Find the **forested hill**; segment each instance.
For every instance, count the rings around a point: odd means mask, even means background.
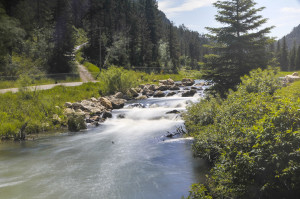
[[[72,55],[74,47],[82,42],[89,41],[83,53],[88,60],[100,67],[105,67],[112,65],[149,70],[155,69],[176,71],[181,66],[188,65],[196,68],[206,50],[201,46],[208,42],[204,36],[183,26],[175,27],[158,8],[156,0],[0,0],[0,76],[17,76],[23,73],[68,73],[73,72]]]
[[[297,25],[299,26],[293,28],[293,29],[290,33],[285,36],[286,38],[286,42],[288,49],[292,49],[294,46],[295,44],[296,46],[296,47],[300,45],[300,25]]]

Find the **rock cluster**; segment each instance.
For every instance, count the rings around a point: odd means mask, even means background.
[[[127,100],[133,99],[142,100],[152,96],[155,97],[159,97],[172,96],[176,94],[175,90],[176,91],[180,91],[180,86],[191,86],[195,84],[194,80],[190,79],[183,79],[180,83],[176,83],[170,78],[166,80],[160,80],[158,85],[150,84],[141,85],[136,88],[131,88],[125,93],[118,92],[114,95],[110,96],[101,97],[97,99],[93,97],[93,98],[87,100],[83,100],[75,103],[67,102],[65,104],[64,114],[70,119],[71,118],[75,121],[80,121],[84,120],[85,123],[90,124],[97,126],[108,118],[112,117],[111,111],[114,109],[119,109],[123,108]],[[194,95],[198,91],[194,88],[187,88],[182,94],[183,97],[189,97]],[[167,90],[171,91],[167,93],[165,92],[163,92]],[[199,85],[196,85],[198,89],[199,89]]]
[[[295,72],[291,75],[286,75],[284,79],[284,83],[292,83],[292,82],[300,80],[300,78],[298,72]]]

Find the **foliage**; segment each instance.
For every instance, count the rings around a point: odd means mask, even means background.
[[[114,66],[112,66],[105,70],[102,70],[99,77],[100,82],[103,86],[104,90],[103,89],[103,94],[113,94],[117,91],[119,91],[125,93],[129,89],[138,85],[137,79],[138,79],[137,75],[134,71],[128,70]]]
[[[262,18],[262,16],[257,14],[264,9],[262,8],[255,8],[256,3],[251,0],[246,0],[243,1],[235,0],[230,1],[217,1],[214,5],[218,10],[218,15],[216,15],[216,20],[226,26],[218,28],[207,28],[211,33],[209,37],[213,43],[209,46],[213,51],[214,55],[206,56],[207,62],[205,69],[204,79],[215,82],[213,89],[224,97],[228,89],[233,89],[240,83],[240,77],[248,73],[253,69],[266,67],[268,61],[267,58],[266,46],[269,42],[269,38],[265,36],[273,27],[268,27],[258,30],[267,20]]]
[[[6,138],[17,137],[17,134],[21,127],[27,122],[28,122],[24,132],[28,134],[32,133],[36,133],[63,128],[67,123],[67,119],[63,113],[64,103],[68,101],[73,102],[92,97],[99,97],[98,89],[102,89],[99,83],[87,83],[77,87],[68,87],[58,86],[49,90],[35,91],[31,92],[27,91],[26,94],[19,92],[14,94],[10,93],[0,94],[0,121],[1,125],[0,132],[0,138]],[[61,121],[59,124],[53,122],[53,114],[57,114]]]
[[[78,115],[73,114],[72,116],[68,117],[68,130],[72,132],[77,132],[83,129],[86,129],[87,127],[84,120],[84,116]]]
[[[299,156],[300,134],[300,114],[299,109],[300,97],[300,83],[296,82],[292,85],[288,87],[279,89],[280,83],[276,76],[276,72],[270,69],[262,71],[260,69],[251,72],[249,76],[244,77],[236,92],[230,91],[226,99],[214,98],[204,99],[188,108],[188,112],[185,118],[187,128],[189,132],[197,138],[193,147],[195,156],[209,160],[212,165],[206,185],[211,195],[215,198],[297,198],[299,195],[300,177],[300,160]]]
[[[185,199],[212,199],[212,197],[206,192],[208,192],[205,186],[201,184],[193,184],[191,187],[190,195]]]

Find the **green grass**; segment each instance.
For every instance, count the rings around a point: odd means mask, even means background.
[[[28,85],[30,86],[43,85],[59,83],[74,82],[80,82],[80,78],[78,77],[68,77],[65,79],[61,79],[61,80],[49,78],[43,78],[39,80],[32,80],[32,82]],[[0,89],[15,88],[17,88],[19,86],[17,81],[15,80],[11,80],[7,81],[0,81]]]

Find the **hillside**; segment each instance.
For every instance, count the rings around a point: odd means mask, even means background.
[[[67,74],[76,72],[72,56],[74,47],[82,43],[89,42],[83,52],[86,59],[101,68],[105,68],[110,65],[114,65],[148,71],[166,71],[175,72],[185,65],[197,68],[198,62],[202,61],[203,55],[206,51],[202,45],[208,40],[197,32],[191,31],[183,26],[175,27],[158,8],[156,0],[80,0],[76,1],[68,0],[41,0],[37,1],[27,0],[0,0],[0,77],[9,76],[16,79],[22,74],[35,75],[63,73]]]
[[[293,47],[295,42],[296,42],[296,46],[300,45],[300,25],[296,26],[298,27],[294,27],[292,31],[290,32],[292,33],[287,34],[286,37],[286,42],[289,49],[292,49]]]

